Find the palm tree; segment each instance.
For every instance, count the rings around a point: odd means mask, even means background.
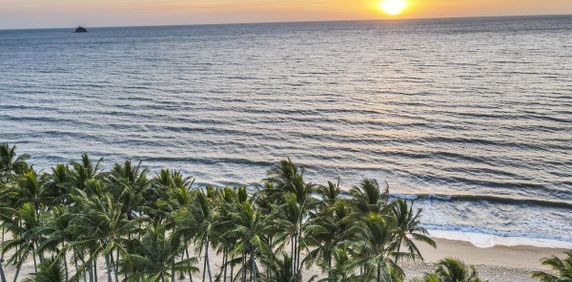
[[[222,281],[227,281],[228,277],[228,267],[231,267],[230,276],[232,280],[234,267],[231,262],[235,258],[231,255],[231,251],[236,244],[238,240],[233,234],[226,232],[233,226],[229,223],[233,221],[233,213],[237,211],[238,204],[245,203],[248,199],[246,188],[242,187],[238,188],[233,188],[225,187],[217,191],[216,202],[219,211],[219,215],[215,224],[212,240],[213,244],[217,249],[217,254],[222,253],[223,259],[220,271],[216,279],[218,282],[222,276]]]
[[[8,183],[4,183],[0,182],[0,224],[2,228],[0,245],[1,247],[5,239],[6,227],[6,223],[11,223],[13,219],[17,213],[16,204],[18,195],[16,186],[12,182]],[[5,274],[3,266],[5,253],[0,248],[0,281],[5,282],[6,280]]]
[[[354,226],[351,232],[355,235],[353,247],[355,252],[355,256],[352,265],[363,267],[363,272],[360,278],[371,281],[392,281],[391,278],[396,273],[403,276],[403,271],[389,258],[404,256],[408,254],[397,253],[397,246],[394,235],[395,224],[392,220],[375,213],[369,213],[364,219]]]
[[[299,275],[302,260],[300,256],[302,249],[306,247],[303,234],[305,223],[305,218],[309,215],[310,211],[315,205],[315,201],[311,196],[315,189],[315,185],[304,182],[304,172],[303,168],[299,168],[289,159],[282,161],[267,172],[268,177],[264,180],[268,188],[264,190],[264,195],[268,198],[270,203],[274,203],[277,208],[274,208],[273,217],[278,221],[277,223],[279,232],[278,243],[283,243],[279,246],[283,247],[286,242],[290,241],[290,252],[293,258],[293,270],[294,274]]]
[[[281,259],[276,255],[269,257],[264,257],[263,261],[266,266],[268,270],[266,275],[261,273],[261,278],[260,276],[262,282],[295,282],[300,281],[299,275],[295,275],[293,271],[293,258],[287,254],[283,254]]]
[[[122,267],[130,270],[129,281],[160,281],[164,282],[168,280],[175,281],[175,274],[178,272],[194,272],[199,270],[193,266],[196,262],[196,258],[190,258],[178,261],[177,260],[186,247],[182,240],[174,234],[167,231],[163,225],[159,224],[147,227],[145,234],[141,239],[130,244],[128,248],[127,255],[121,260]]]
[[[339,183],[339,179],[336,183],[329,181],[327,185],[318,185],[315,191],[319,198],[317,210],[320,212],[328,212],[328,209],[335,205],[340,196],[342,192]]]
[[[228,220],[222,224],[228,227],[224,236],[229,236],[238,240],[231,251],[231,255],[239,256],[239,260],[241,260],[241,268],[237,274],[242,276],[241,280],[257,281],[258,275],[258,267],[256,261],[261,258],[273,256],[272,250],[266,242],[268,242],[266,237],[270,230],[270,225],[266,218],[251,201],[237,203],[236,208],[231,214]]]
[[[156,222],[174,218],[169,214],[187,205],[190,205],[192,200],[191,191],[194,181],[194,177],[186,177],[179,171],[163,169],[152,179],[149,188],[144,191],[144,202],[141,208],[142,208],[149,217]]]
[[[267,178],[263,180],[267,184],[268,188],[266,191],[273,200],[282,197],[282,193],[287,192],[294,192],[296,183],[302,177],[304,173],[304,169],[297,166],[289,159],[281,161],[267,172]]]
[[[65,273],[65,280],[67,281],[69,277],[69,271],[67,265],[67,244],[73,240],[73,238],[69,232],[68,229],[71,223],[73,215],[71,214],[66,206],[60,205],[61,206],[56,206],[51,209],[49,216],[42,226],[38,227],[36,232],[43,236],[40,242],[38,249],[42,253],[50,251],[56,253],[58,259],[63,258],[63,265]]]
[[[383,193],[377,181],[372,179],[364,179],[359,185],[352,187],[349,193],[357,212],[356,214],[360,216],[370,213],[381,213],[388,204],[389,198],[389,188],[387,184]]]
[[[17,199],[19,204],[28,203],[33,205],[35,212],[39,215],[40,212],[44,211],[44,205],[50,201],[48,193],[47,194],[43,183],[43,179],[33,170],[29,170],[22,175],[17,178],[17,183],[19,188],[18,193]]]
[[[131,161],[125,161],[124,165],[115,164],[107,180],[107,186],[109,191],[113,196],[114,200],[122,203],[124,213],[129,220],[134,219],[141,212],[140,208],[145,202],[144,193],[150,184],[146,176],[147,169],[141,169],[141,162],[136,166],[132,165]]]
[[[61,204],[70,204],[69,195],[72,191],[72,174],[70,171],[68,166],[63,164],[58,164],[52,169],[52,173],[46,177],[45,189],[44,187],[46,197],[50,200],[46,203],[51,206]]]
[[[420,251],[414,242],[416,241],[422,242],[430,245],[435,248],[436,244],[430,237],[426,229],[421,226],[421,223],[419,218],[422,211],[421,208],[415,212],[413,210],[413,204],[409,205],[403,200],[399,200],[395,202],[391,211],[391,215],[396,225],[395,233],[396,237],[397,250],[398,254],[402,246],[405,246],[409,252],[415,258],[423,259]],[[398,262],[396,256],[395,263]]]
[[[280,248],[283,248],[288,242],[290,246],[290,251],[293,261],[293,274],[298,275],[300,270],[300,254],[302,249],[306,247],[305,237],[302,235],[308,222],[303,220],[307,213],[306,205],[304,203],[300,204],[298,202],[295,194],[286,194],[283,204],[275,208],[272,218],[275,223],[274,227],[276,236],[276,243],[278,243]]]
[[[125,247],[128,242],[128,236],[137,232],[137,227],[141,220],[128,220],[124,215],[123,203],[117,203],[110,194],[99,195],[98,197],[90,197],[84,191],[79,191],[80,196],[74,196],[74,201],[79,204],[79,212],[69,225],[68,229],[79,237],[71,244],[71,247],[78,247],[89,251],[89,259],[84,265],[93,267],[93,272],[96,273],[97,267],[97,257],[101,255],[105,260],[107,269],[108,281],[113,281],[112,272],[116,281],[119,281],[116,263],[125,252]],[[115,257],[112,253],[116,251]]]
[[[212,281],[212,276],[210,264],[209,252],[210,240],[213,235],[214,229],[214,225],[216,221],[216,217],[211,199],[208,198],[207,191],[197,191],[194,195],[194,202],[189,206],[183,208],[177,212],[176,216],[177,232],[189,238],[190,237],[194,238],[196,244],[199,250],[204,252],[203,271],[203,281],[204,281],[208,272],[209,281]]]
[[[572,251],[565,252],[566,257],[562,259],[556,256],[553,256],[549,258],[544,258],[542,261],[542,265],[550,267],[553,271],[550,273],[538,271],[533,272],[532,277],[537,279],[543,282],[559,282],[572,281]]]
[[[362,281],[359,277],[354,274],[355,265],[353,265],[351,256],[349,251],[349,246],[339,246],[332,249],[332,264],[327,268],[328,276],[329,277],[318,280],[318,281],[323,282],[331,282]]]
[[[486,282],[486,280],[481,280],[478,276],[478,274],[474,266],[466,266],[463,262],[458,259],[452,258],[446,258],[438,262],[433,274],[427,274],[425,278],[425,282]]]
[[[37,272],[37,257],[38,243],[41,239],[36,230],[41,226],[38,214],[32,203],[25,203],[17,211],[15,217],[5,223],[6,230],[11,233],[12,239],[4,241],[0,247],[3,255],[9,251],[13,251],[13,253],[7,262],[16,266],[16,272],[14,277],[14,281],[17,281],[22,264],[29,258],[30,254],[33,259],[35,272]]]
[[[39,266],[39,271],[30,275],[31,276],[23,281],[27,282],[63,282],[68,281],[64,268],[64,264],[58,257],[55,257],[44,260]]]
[[[86,183],[91,180],[97,180],[101,179],[103,175],[101,173],[100,169],[100,165],[103,159],[102,158],[95,162],[92,161],[87,154],[84,153],[80,162],[72,162],[72,173],[71,178],[73,187],[82,190],[86,189]]]
[[[351,216],[351,209],[346,200],[338,199],[331,207],[311,218],[306,228],[307,241],[314,249],[310,251],[305,260],[310,264],[317,262],[324,272],[328,272],[329,281],[334,281],[338,274],[329,271],[333,270],[332,265],[335,254],[334,252],[350,239],[350,233],[348,232],[353,224]]]
[[[22,174],[27,171],[30,167],[26,161],[30,158],[29,155],[24,154],[22,155],[17,155],[16,150],[16,146],[11,147],[7,144],[0,144],[0,179],[7,177],[11,175],[18,175]]]

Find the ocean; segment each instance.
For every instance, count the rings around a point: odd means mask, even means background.
[[[482,246],[505,242],[532,244],[542,242],[556,246],[572,246],[572,16],[521,17],[341,22],[324,22],[108,28],[90,28],[88,33],[74,34],[71,29],[0,30],[0,141],[18,145],[19,152],[30,154],[37,169],[48,171],[52,165],[79,159],[82,151],[103,159],[106,167],[128,159],[139,160],[153,173],[164,167],[176,168],[196,177],[198,183],[258,186],[272,164],[288,157],[305,167],[308,181],[320,184],[338,180],[346,190],[366,177],[388,182],[393,196],[415,200],[416,206],[424,209],[423,221],[433,234],[475,240]]]

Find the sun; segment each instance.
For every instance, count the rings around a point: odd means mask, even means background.
[[[406,8],[407,4],[406,0],[382,0],[379,4],[379,8],[385,13],[389,15],[397,15],[399,14]]]

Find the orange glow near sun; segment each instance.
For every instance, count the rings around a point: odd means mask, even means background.
[[[379,8],[385,13],[392,16],[398,15],[402,13],[407,6],[407,0],[382,0],[379,4]]]

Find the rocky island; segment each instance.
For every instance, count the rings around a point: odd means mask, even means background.
[[[83,27],[80,26],[76,28],[74,32],[77,33],[83,33],[87,32],[87,29]]]

